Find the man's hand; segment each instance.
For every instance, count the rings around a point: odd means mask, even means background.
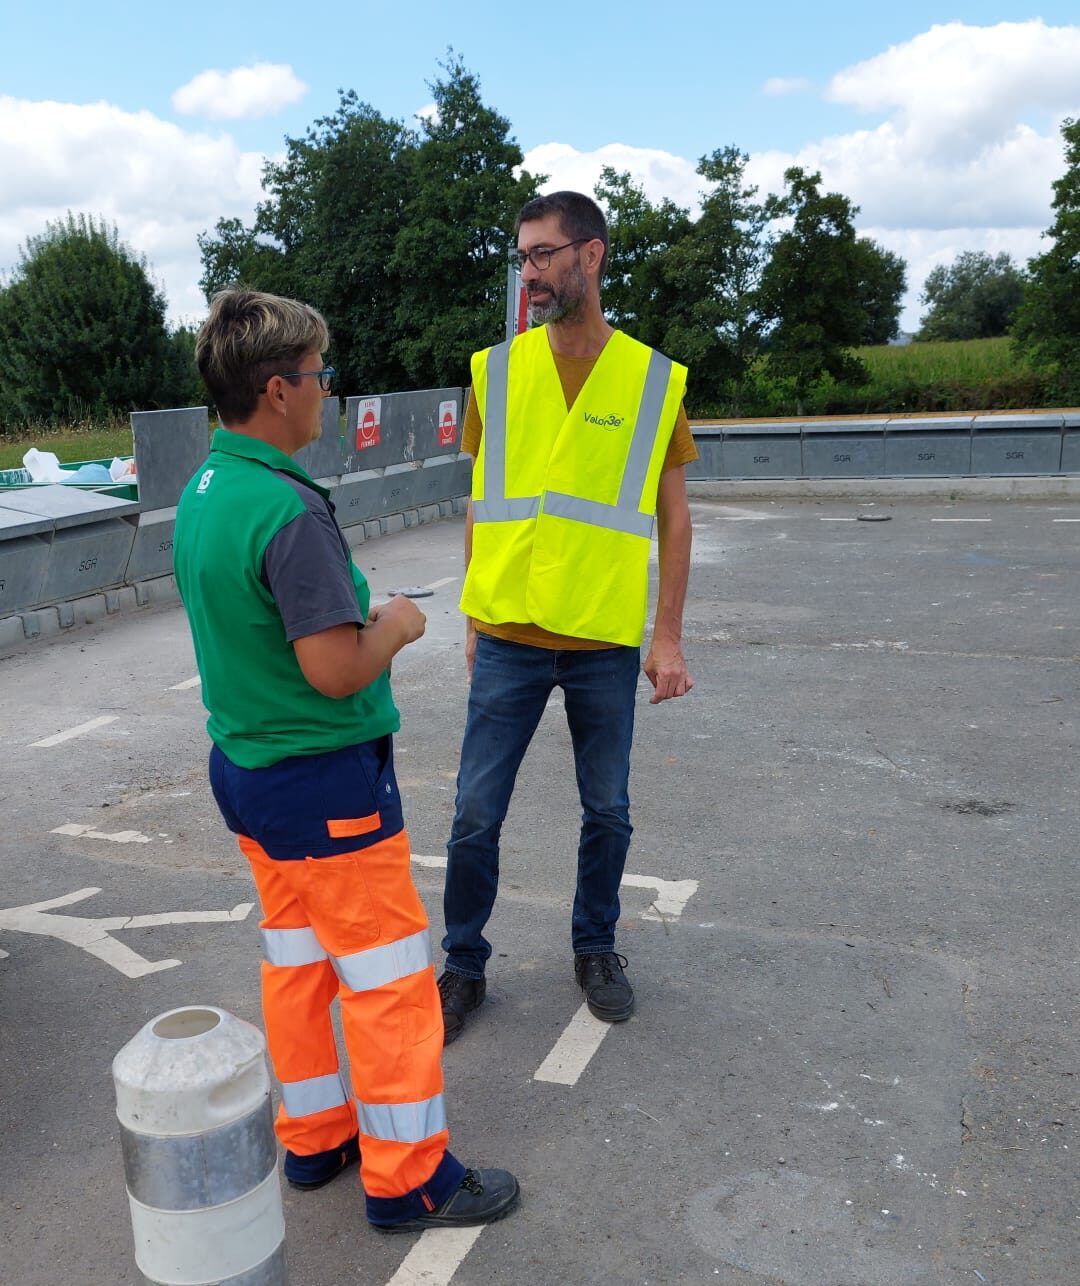
[[[416,641],[424,634],[426,627],[426,617],[413,600],[403,595],[395,595],[389,602],[369,608],[369,623],[380,622],[384,628],[389,627],[393,630],[396,639],[399,638],[401,647]]]
[[[678,645],[654,639],[643,668],[655,691],[649,702],[654,705],[669,699],[682,696],[689,692],[693,685],[685,660]]]
[[[472,680],[477,642],[477,632],[474,620],[468,616],[466,623],[465,657],[468,680]]]

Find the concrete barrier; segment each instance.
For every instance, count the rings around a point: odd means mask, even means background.
[[[205,406],[131,414],[138,493],[137,502],[61,485],[0,490],[0,622],[69,600],[170,577],[176,507],[182,489],[207,457],[211,423]],[[297,460],[328,492],[352,544],[391,527],[393,515],[401,515],[401,526],[441,516],[441,505],[469,495],[472,461],[459,453],[463,389],[446,388],[346,399],[344,430],[340,398],[324,400],[321,437],[297,454]],[[7,624],[3,637],[9,644],[19,631]],[[28,623],[24,637],[37,637],[42,631]]]

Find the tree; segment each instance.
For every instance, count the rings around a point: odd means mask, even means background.
[[[760,354],[767,319],[762,315],[761,282],[772,248],[770,226],[777,211],[775,199],[757,202],[757,188],[745,186],[745,168],[749,156],[730,145],[701,159],[696,172],[713,187],[703,194],[701,213],[686,237],[671,249],[665,271],[676,301],[666,335],[667,350],[678,354],[690,364],[690,392],[695,402],[716,406],[726,401],[735,415],[741,414],[744,387]]]
[[[302,138],[287,138],[285,161],[264,166],[264,185],[270,196],[258,206],[253,226],[248,230],[236,219],[218,221],[215,237],[199,236],[204,272],[200,283],[208,297],[226,285],[238,284],[302,299],[323,311],[331,331],[330,361],[338,368],[342,387],[349,393],[404,387],[406,375],[398,354],[399,336],[393,327],[396,297],[387,269],[408,196],[403,158],[415,147],[416,134],[360,101],[354,91],[341,91],[338,111],[315,122]]]
[[[451,51],[444,67],[445,77],[431,84],[436,112],[422,122],[422,140],[399,167],[406,175],[407,198],[403,202],[389,266],[395,295],[396,353],[414,387],[453,385],[468,381],[470,354],[503,338],[507,258],[517,211],[536,194],[537,180],[521,168],[524,154],[509,134],[510,122],[482,101],[479,81]]]
[[[950,266],[938,265],[928,273],[920,299],[929,309],[921,323],[917,338],[924,341],[941,340],[962,340],[1002,336],[1008,332],[1024,294],[1025,275],[1006,252],[992,257],[989,253],[968,251],[959,254]]]
[[[825,373],[842,382],[864,382],[867,371],[849,350],[862,342],[867,314],[860,296],[860,270],[865,258],[858,248],[852,220],[859,209],[839,193],[820,193],[821,174],[809,175],[796,166],[785,172],[786,195],[779,199],[777,210],[792,218],[792,227],[778,237],[761,282],[763,312],[775,322],[769,338],[768,365],[771,372],[793,382],[798,414],[802,414],[809,387]]]
[[[902,299],[906,288],[907,266],[903,258],[881,247],[869,238],[856,238],[856,249],[858,260],[858,299],[864,314],[860,344],[865,345],[881,345],[887,343],[897,335]]]
[[[610,321],[644,343],[663,349],[672,318],[679,305],[677,289],[666,274],[666,256],[688,234],[692,226],[688,211],[667,199],[654,206],[628,172],[619,173],[605,165],[593,193],[604,210],[608,229],[608,253],[602,290],[604,310]],[[682,354],[673,352],[671,356],[686,360]]]
[[[93,416],[172,405],[177,367],[165,321],[165,298],[149,277],[146,262],[120,241],[117,229],[88,215],[68,213],[66,218],[46,225],[45,233],[27,240],[12,280],[0,293],[0,416],[6,423],[70,422]]]
[[[1056,212],[1052,226],[1043,234],[1054,243],[1047,251],[1029,261],[1028,270],[1030,275],[1013,328],[1013,336],[1020,350],[1038,362],[1056,369],[1060,397],[1064,399],[1080,398],[1080,120],[1067,119],[1062,126],[1067,166],[1064,176],[1054,183],[1053,207]]]

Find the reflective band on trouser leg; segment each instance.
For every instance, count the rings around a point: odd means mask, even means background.
[[[269,1052],[276,1076],[282,1084],[282,1098],[274,1130],[283,1146],[300,1155],[309,1155],[337,1147],[356,1133],[355,1106],[340,1082],[337,1046],[329,1010],[338,988],[336,975],[294,887],[299,862],[273,862],[253,840],[242,837],[239,844],[251,865],[265,915],[261,927],[265,958],[262,968],[263,1008]]]
[[[421,1142],[439,1131],[447,1128],[443,1095],[438,1095],[421,1103],[377,1104],[367,1104],[357,1101],[359,1126],[362,1133],[381,1140],[408,1143]]]
[[[281,1082],[282,1105],[287,1115],[292,1118],[307,1117],[342,1106],[348,1098],[339,1073],[309,1078],[301,1082]]]
[[[319,962],[328,958],[311,928],[275,929],[262,928],[261,932],[265,957],[271,965],[290,967]]]
[[[352,991],[368,991],[432,966],[432,951],[429,931],[423,930],[396,942],[332,959],[331,963],[340,980]]]
[[[448,1141],[442,1095],[441,1059],[443,1038],[441,1008],[431,960],[426,914],[412,881],[408,838],[404,831],[359,852],[302,864],[307,869],[301,898],[341,980],[340,1001],[354,1094],[365,1115],[360,1122],[361,1176],[368,1197],[401,1197],[428,1182],[441,1163]]]

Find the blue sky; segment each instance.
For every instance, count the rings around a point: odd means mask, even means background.
[[[143,254],[166,289],[173,317],[196,316],[202,307],[195,235],[228,214],[248,219],[258,195],[262,159],[336,106],[338,88],[351,88],[382,113],[409,121],[432,100],[429,86],[451,46],[480,79],[486,101],[507,116],[531,170],[551,174],[551,185],[590,188],[602,163],[631,170],[650,194],[693,204],[699,187],[693,168],[702,154],[732,142],[751,155],[750,175],[763,191],[778,190],[786,164],[803,164],[860,205],[859,229],[909,260],[909,292],[903,324],[917,324],[919,291],[928,269],[966,249],[1006,250],[1020,260],[1038,251],[1040,231],[1050,223],[1051,181],[1061,174],[1060,122],[1080,113],[1080,5],[1071,3],[829,4],[728,5],[691,2],[673,7],[596,0],[585,6],[500,8],[472,3],[328,3],[308,10],[275,2],[132,6],[102,1],[7,6],[0,77],[0,273],[15,266],[18,246],[68,209],[104,216]]]

